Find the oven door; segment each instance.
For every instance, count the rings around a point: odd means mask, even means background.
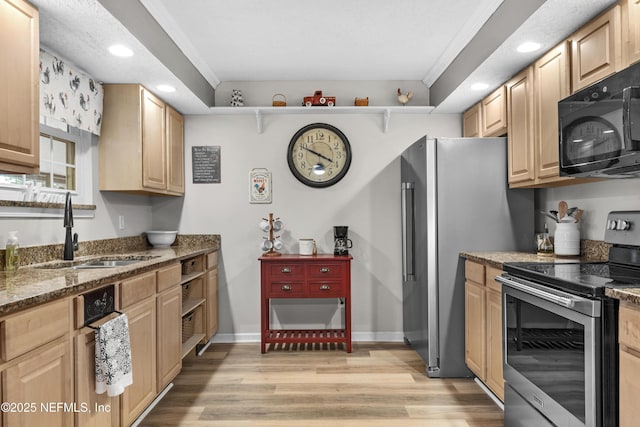
[[[552,423],[559,426],[599,426],[601,408],[600,399],[600,346],[598,339],[600,328],[599,314],[600,310],[600,301],[591,300],[549,288],[542,285],[504,274],[495,278],[503,284],[503,324],[504,378],[508,385]],[[505,416],[510,411],[509,402],[505,400]]]

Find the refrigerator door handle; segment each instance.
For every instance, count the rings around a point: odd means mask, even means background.
[[[414,192],[415,184],[411,182],[403,182],[401,194],[402,222],[402,262],[403,282],[414,280],[414,240],[415,236],[414,217]]]

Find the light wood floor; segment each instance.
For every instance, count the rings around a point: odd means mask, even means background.
[[[471,379],[430,379],[424,373],[424,363],[414,351],[402,343],[359,343],[353,343],[353,351],[350,355],[340,348],[276,348],[263,355],[258,344],[212,344],[202,356],[185,358],[182,371],[174,381],[174,386],[142,422],[143,426],[278,427],[425,427],[478,427],[503,426],[503,412]]]

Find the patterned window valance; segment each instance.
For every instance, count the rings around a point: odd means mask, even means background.
[[[40,54],[40,116],[53,119],[92,133],[100,136],[100,130],[103,105],[103,89],[102,85],[86,74],[74,68],[62,58],[53,55],[41,49]]]

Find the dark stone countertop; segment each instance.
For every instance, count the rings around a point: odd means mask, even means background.
[[[50,261],[46,263],[24,265],[15,271],[0,271],[0,315],[8,314],[59,298],[83,292],[100,286],[117,282],[126,278],[171,264],[182,259],[207,253],[219,249],[219,236],[209,235],[210,238],[178,239],[178,245],[162,249],[146,248],[134,250],[115,250],[106,247],[104,252],[74,258],[73,265],[97,258],[125,259],[139,257],[153,257],[127,266],[93,269],[74,269],[70,266],[63,268],[42,268],[48,266],[55,267],[61,264],[62,260]]]

